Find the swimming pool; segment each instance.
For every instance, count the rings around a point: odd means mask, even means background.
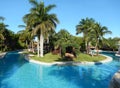
[[[13,53],[7,53],[7,54],[4,59],[0,59],[0,88],[108,88],[109,84],[110,81],[115,72],[119,69],[120,69],[120,63],[117,58],[118,57],[115,57],[113,53],[103,53],[114,58],[115,59],[111,62],[103,64],[97,65],[88,65],[70,66],[51,66],[47,66],[31,63],[30,63],[25,60],[24,61],[24,56],[15,52],[11,52]]]

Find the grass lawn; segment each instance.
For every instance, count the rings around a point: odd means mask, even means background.
[[[43,62],[49,62],[47,63],[52,62],[58,61],[61,57],[58,55],[54,55],[51,53],[47,53],[49,54],[45,54],[44,57],[39,57],[36,55],[32,57],[29,57],[32,59]]]
[[[91,56],[87,54],[80,53],[75,60],[76,61],[85,61],[92,62],[96,62],[106,59],[106,57],[101,55],[96,56],[98,55],[91,57],[93,56]]]
[[[64,58],[62,58],[58,55],[54,55],[50,53],[47,54],[46,53],[44,57],[36,57],[38,56],[29,57],[32,59],[43,62],[48,62],[48,63],[52,62],[61,61],[69,61]],[[76,57],[78,58],[74,58],[73,61],[77,62],[86,61],[93,62],[97,62],[105,59],[106,57],[100,55],[96,56],[93,56],[93,57],[89,55],[81,53]]]

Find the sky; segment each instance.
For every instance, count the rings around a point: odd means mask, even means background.
[[[106,26],[108,29],[108,30],[112,31],[112,33],[111,35],[107,35],[104,37],[120,37],[120,31],[119,33],[120,27],[120,0],[41,0],[43,1],[44,1],[45,6],[52,4],[55,4],[56,6],[57,7],[53,9],[52,8],[51,13],[55,13],[60,22],[57,26],[56,31],[57,32],[61,29],[65,29],[71,33],[73,35],[77,34],[76,33],[76,26],[81,20],[87,18],[85,17],[92,18],[96,21],[100,23],[102,26]],[[10,26],[6,27],[16,33],[21,30],[23,30],[23,28],[19,28],[18,25],[24,25],[23,19],[22,19],[25,14],[29,13],[30,9],[32,6],[29,2],[29,0],[0,0],[0,16],[6,17],[4,23]],[[36,0],[39,1],[41,1],[40,0]],[[79,36],[81,36],[80,34]]]

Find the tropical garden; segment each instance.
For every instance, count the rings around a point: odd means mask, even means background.
[[[108,34],[112,34],[112,32],[105,26],[104,26],[100,24],[102,23],[98,22],[92,18],[86,18],[80,19],[80,20],[73,30],[76,30],[76,35],[71,35],[67,29],[62,29],[58,32],[55,31],[57,24],[60,24],[59,19],[55,13],[51,13],[51,10],[57,6],[55,5],[51,5],[45,6],[44,2],[38,2],[35,0],[30,0],[28,1],[32,4],[32,8],[30,8],[30,12],[29,13],[24,15],[23,18],[25,25],[18,25],[18,27],[22,29],[22,30],[15,33],[6,27],[10,26],[4,23],[5,18],[1,16],[0,19],[0,52],[10,51],[15,50],[21,50],[25,49],[30,51],[25,53],[31,53],[35,55],[35,57],[32,57],[33,59],[51,62],[54,60],[55,61],[63,61],[67,54],[69,57],[68,53],[72,53],[74,55],[75,61],[80,61],[85,60],[89,61],[90,59],[91,58],[95,61],[104,59],[104,57],[97,55],[99,54],[98,51],[101,50],[105,50],[116,51],[118,47],[116,45],[120,39],[120,38],[105,38],[105,35]],[[94,48],[96,51],[96,56],[92,57],[90,56],[91,48]],[[81,38],[79,35],[80,33],[82,36]],[[87,59],[84,58],[88,57],[87,58]]]

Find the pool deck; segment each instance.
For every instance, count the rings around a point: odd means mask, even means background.
[[[52,62],[50,63],[42,62],[30,59],[30,56],[29,55],[25,55],[25,59],[30,62],[38,64],[51,66],[52,65],[94,65],[106,63],[112,61],[112,58],[108,56],[101,54],[102,55],[106,57],[106,59],[98,62],[86,62],[88,61],[78,62],[71,61],[63,62]]]

